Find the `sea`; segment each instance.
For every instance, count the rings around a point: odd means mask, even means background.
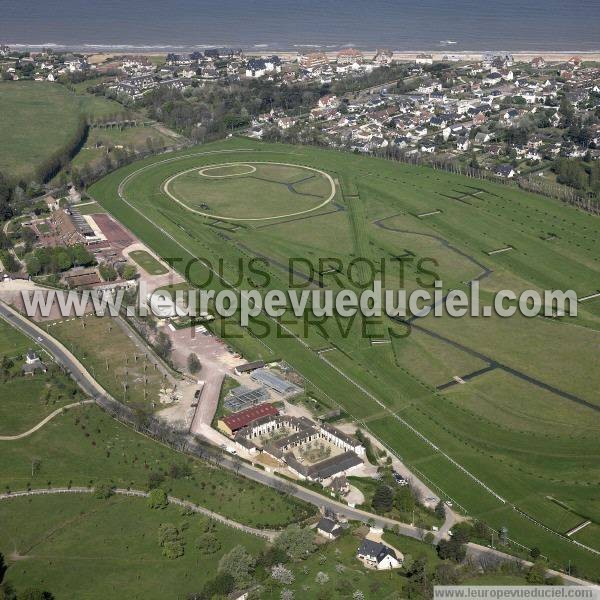
[[[347,46],[367,50],[384,47],[401,52],[432,51],[462,52],[492,50],[535,52],[589,52],[600,51],[600,0],[276,0],[32,0],[0,0],[0,42],[18,48],[50,47],[86,51],[183,51],[224,46],[264,52],[315,50],[334,51]]]

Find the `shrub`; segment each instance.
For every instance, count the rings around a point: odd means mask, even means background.
[[[147,502],[149,507],[153,509],[164,509],[168,504],[168,498],[166,492],[161,488],[155,488],[150,491]]]

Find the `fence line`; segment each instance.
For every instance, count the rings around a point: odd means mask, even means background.
[[[262,530],[244,525],[199,505],[173,496],[168,496],[169,503],[192,510],[224,525],[267,540],[272,542],[279,533],[277,530]],[[51,488],[24,490],[0,494],[0,501],[15,498],[33,496],[63,494],[90,494],[94,493],[94,488],[77,487],[61,488]],[[141,490],[131,489],[117,488],[113,490],[115,494],[132,497],[147,498],[149,493]]]

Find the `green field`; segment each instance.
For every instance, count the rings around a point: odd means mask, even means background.
[[[115,486],[125,488],[148,489],[150,477],[163,476],[162,486],[175,496],[195,503],[242,523],[257,527],[279,528],[312,515],[313,509],[272,489],[249,481],[232,473],[212,466],[200,460],[189,458],[138,433],[114,420],[94,405],[73,408],[56,417],[31,436],[15,441],[0,441],[0,488],[4,491],[32,488],[75,486],[91,486],[99,482],[112,482]],[[189,464],[190,476],[175,478],[171,476],[171,466]],[[39,458],[39,469],[32,474],[32,461]]]
[[[169,271],[165,267],[150,254],[146,251],[142,250],[134,251],[129,253],[129,257],[141,267],[146,272],[151,275],[160,275],[165,274]]]
[[[204,556],[195,546],[195,541],[203,535],[206,518],[200,515],[182,516],[180,507],[170,506],[163,510],[149,510],[144,499],[118,496],[103,501],[88,495],[64,495],[14,499],[0,503],[0,520],[3,524],[0,548],[10,566],[4,579],[19,590],[35,587],[51,592],[56,598],[84,598],[88,599],[121,598],[149,598],[178,599],[199,591],[207,580],[215,575],[220,557],[239,543],[256,556],[265,545],[261,539],[218,524],[213,532],[220,545],[220,551]],[[170,523],[183,530],[184,555],[174,560],[164,557],[158,542],[158,528],[163,523]]]
[[[85,144],[72,160],[73,166],[79,169],[86,165],[91,167],[101,162],[106,155],[111,153],[116,149],[126,148],[146,151],[148,147],[148,140],[151,140],[152,148],[159,149],[172,145],[174,141],[151,126],[138,125],[121,128],[116,127],[112,128],[91,127]],[[90,99],[95,102],[110,101],[105,99],[85,96],[86,103]],[[110,117],[110,114],[100,116]],[[117,103],[117,107],[123,108]]]
[[[93,122],[99,119],[119,118],[126,112],[123,106],[112,100],[86,93],[84,86],[76,87],[74,92],[65,86],[57,83],[30,81],[0,82],[0,114],[11,115],[0,122],[0,138],[3,142],[0,151],[0,171],[12,180],[32,178],[41,164],[72,141],[82,119]],[[89,149],[81,150],[73,162],[80,167],[85,163],[101,158],[103,151],[95,148],[97,143],[116,145],[145,145],[147,138],[152,138],[157,148],[170,144],[170,139],[151,127],[134,127],[124,130],[91,130],[87,143]]]
[[[68,319],[46,323],[46,327],[50,335],[61,341],[75,355],[104,388],[115,398],[127,404],[151,406],[158,406],[160,388],[166,385],[163,374],[156,368],[154,363],[143,351],[139,349],[116,321],[109,317],[100,317],[90,316],[82,319]]]
[[[202,258],[216,266],[221,258],[226,279],[238,282],[238,259],[261,258],[271,279],[264,289],[288,289],[290,275],[300,286],[310,272],[305,262],[289,268],[288,259],[296,256],[311,261],[315,272],[322,272],[324,285],[335,291],[345,288],[359,289],[356,280],[365,274],[362,268],[349,278],[347,263],[361,255],[385,266],[385,288],[415,290],[433,279],[416,268],[419,259],[436,259],[425,267],[436,272],[446,288],[468,289],[467,282],[479,277],[483,303],[500,289],[573,289],[582,296],[598,287],[600,247],[596,217],[512,187],[388,161],[319,149],[231,140],[127,166],[94,185],[89,193],[162,257]],[[507,526],[511,537],[529,546],[537,546],[561,568],[570,558],[586,576],[600,578],[600,568],[595,555],[521,517],[512,504],[560,534],[571,516],[548,509],[547,495],[569,503],[583,516],[600,523],[600,499],[596,493],[600,472],[597,440],[600,375],[596,366],[600,320],[600,302],[580,303],[578,318],[425,318],[414,321],[411,336],[372,346],[360,320],[332,319],[318,325],[297,321],[289,311],[284,315],[285,331],[266,318],[255,318],[246,331],[236,326],[236,316],[215,322],[214,330],[251,359],[261,352],[287,360],[323,395],[370,429],[460,508],[496,527]],[[226,164],[216,185],[226,182],[219,199],[247,219],[246,207],[238,208],[246,178],[232,163],[282,163],[311,166],[329,174],[336,184],[335,201],[304,215],[272,219],[273,187],[265,181],[262,221],[216,224],[176,203],[164,193],[164,182],[189,170],[189,200],[200,184],[199,170]],[[389,330],[401,335],[406,327],[385,319],[369,326],[373,338],[389,337]],[[438,392],[437,386],[489,366],[489,370],[464,384]],[[197,262],[189,271],[190,280],[206,288],[207,269]],[[259,285],[254,274],[245,272],[237,285],[244,290]],[[413,257],[401,273],[394,257]],[[403,424],[402,419],[437,446],[437,450]],[[509,245],[514,250],[492,256],[487,252]],[[122,190],[126,204],[118,197],[118,186],[127,177]],[[214,279],[209,286],[218,292],[223,283]],[[430,217],[418,217],[431,209],[442,211]],[[327,347],[338,349],[319,356],[317,351]],[[250,188],[255,202],[259,188]],[[546,242],[548,232],[558,236]]]
[[[22,376],[19,372],[19,365],[15,365],[15,376],[2,384],[2,395],[0,399],[0,435],[17,435],[25,432],[36,425],[47,416],[63,406],[82,400],[83,396],[74,382],[65,375],[53,374],[37,374],[33,376]]]
[[[39,164],[63,145],[67,143],[75,132],[79,122],[80,112],[80,103],[78,98],[61,85],[50,83],[26,81],[28,82],[8,82],[0,83],[0,113],[11,117],[2,119],[0,125],[0,137],[2,144],[0,151],[0,170],[12,179],[30,176]]]
[[[328,180],[325,175],[312,168],[292,166],[285,164],[265,164],[249,162],[228,163],[224,166],[210,166],[188,169],[169,178],[164,184],[163,188],[166,194],[185,208],[203,215],[236,221],[269,219],[283,215],[290,216],[312,211],[327,202],[335,193],[333,182]]]
[[[0,318],[0,357],[5,357],[14,358],[25,354],[27,350],[35,346],[34,342],[24,335],[9,325],[7,322]]]
[[[76,207],[77,211],[82,215],[90,215],[100,213],[104,213],[105,211],[100,205],[95,202],[91,201],[84,201]]]

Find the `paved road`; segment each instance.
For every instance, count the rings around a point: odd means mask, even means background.
[[[225,374],[212,368],[206,375],[196,410],[190,428],[190,433],[197,435],[201,433],[202,425],[210,425],[217,409],[221,390]]]
[[[21,315],[2,301],[0,301],[0,317],[33,340],[38,345],[47,350],[56,360],[61,365],[68,370],[73,378],[79,385],[85,393],[94,398],[99,395],[108,396],[107,392],[92,378],[85,368],[71,352],[59,342],[50,336],[42,329]]]

